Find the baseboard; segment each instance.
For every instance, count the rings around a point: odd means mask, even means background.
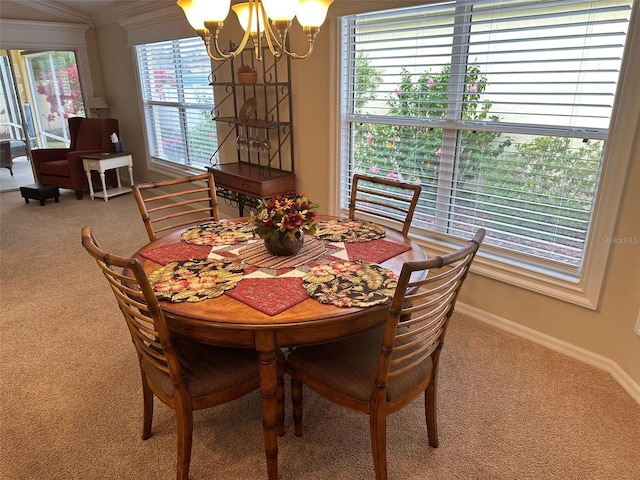
[[[506,319],[465,304],[458,302],[455,309],[459,312],[508,332],[529,340],[558,352],[607,372],[629,393],[634,400],[640,404],[640,385],[633,380],[617,363],[609,359],[550,336],[539,332]]]

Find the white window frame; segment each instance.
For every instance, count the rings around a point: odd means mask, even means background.
[[[144,8],[131,8],[132,15],[125,19],[121,19],[117,22],[127,32],[127,45],[133,49],[136,45],[193,37],[195,33],[193,29],[185,19],[183,14],[179,8],[171,5],[152,9]],[[170,177],[175,177],[198,173],[203,173],[203,169],[190,167],[171,162],[156,159],[151,156],[147,140],[146,121],[143,126],[146,167],[147,171]],[[140,118],[144,118],[144,106],[141,92],[140,77],[138,69],[138,62],[134,59],[135,80],[138,94],[138,105]],[[131,53],[135,58],[135,52]]]
[[[640,76],[640,49],[630,47],[640,44],[640,5],[634,1],[616,96],[617,100],[612,113],[609,138],[603,158],[603,163],[598,189],[597,200],[594,206],[582,269],[576,277],[540,263],[535,264],[516,254],[505,255],[502,251],[483,245],[471,269],[476,274],[593,310],[597,309],[611,246],[618,240],[614,236],[616,220],[623,195],[622,186],[632,159],[633,143],[640,127],[640,94],[637,88],[637,80]],[[340,207],[340,184],[344,174],[342,158],[348,145],[341,144],[342,133],[346,120],[342,114],[341,100],[345,92],[341,68],[344,52],[342,46],[342,26],[341,21],[333,36],[336,63],[332,65],[336,81],[332,95],[338,107],[334,113],[335,142],[332,146],[336,160],[332,175],[336,189],[333,193],[333,209],[335,213],[346,214],[346,209]],[[410,235],[430,253],[437,254],[460,245],[450,238],[430,231],[413,229]]]
[[[135,59],[136,76],[140,98],[140,103],[141,115],[143,119],[143,129],[145,136],[145,149],[147,150],[148,166],[149,170],[172,176],[190,174],[196,174],[203,173],[205,164],[184,164],[155,156],[151,153],[150,138],[149,132],[147,128],[147,119],[146,104],[142,94],[143,88],[141,84],[140,65],[137,53],[137,50],[134,55]],[[174,108],[188,108],[187,104],[175,101],[173,102],[159,102]],[[187,135],[184,125],[180,125],[182,138]],[[217,130],[214,122],[211,120],[214,133],[217,139]],[[213,107],[213,91],[212,87],[208,86],[211,90],[212,102],[210,106]],[[160,42],[172,42],[180,39],[163,40]],[[217,145],[212,145],[211,152],[213,153],[217,147]],[[197,43],[202,41],[198,38],[193,38]],[[158,102],[150,102],[150,104],[158,104]],[[204,44],[202,46],[204,52]]]

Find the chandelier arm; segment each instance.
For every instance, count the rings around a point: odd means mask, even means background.
[[[250,30],[246,31],[238,47],[233,51],[225,54],[219,46],[219,36],[218,32],[222,25],[220,24],[219,26],[207,25],[209,33],[204,39],[207,53],[210,58],[215,61],[225,61],[234,58],[240,54],[245,47],[250,36]],[[215,49],[215,53],[212,52],[212,44]]]
[[[220,51],[217,45],[217,38],[214,39],[213,42],[218,53],[222,55],[221,57],[216,56],[211,50],[211,45],[212,41],[211,40],[213,37],[209,34],[204,40],[206,51],[211,60],[218,61],[218,62],[227,60],[232,57],[226,55]]]
[[[289,56],[293,59],[305,59],[311,55],[313,51],[313,41],[309,42],[309,47],[308,51],[304,54],[301,55],[294,52],[290,52],[286,50],[283,50],[283,54],[284,53]]]
[[[262,55],[262,33],[259,29],[258,32],[257,38],[254,39],[254,54],[257,61],[260,62],[263,60]]]
[[[282,53],[283,53],[289,56],[293,59],[305,59],[311,55],[313,51],[314,41],[320,29],[317,27],[303,27],[303,30],[307,37],[309,45],[308,51],[304,54],[301,55],[294,52],[291,52],[282,47]]]
[[[262,11],[265,28],[265,35],[269,49],[275,57],[279,57],[282,53],[284,49],[284,37],[280,37],[274,31],[271,24],[268,19],[266,12],[263,7],[261,7]],[[279,34],[281,32],[278,30]]]

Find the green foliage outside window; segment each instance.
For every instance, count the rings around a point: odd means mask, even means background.
[[[471,231],[473,227],[464,223],[468,218],[464,209],[472,209],[477,222],[489,228],[493,243],[499,245],[513,233],[522,235],[522,227],[530,230],[533,241],[565,245],[562,252],[550,253],[549,257],[578,264],[592,206],[603,147],[603,141],[574,139],[566,137],[527,135],[508,135],[499,129],[473,130],[473,125],[460,127],[457,132],[456,153],[451,183],[456,199],[450,220],[460,229]],[[421,184],[424,189],[415,219],[430,224],[436,214],[436,198],[443,161],[443,129],[430,127],[428,119],[445,119],[449,104],[456,99],[450,97],[451,66],[446,65],[437,73],[426,72],[418,75],[402,70],[400,83],[388,97],[383,115],[372,117],[372,121],[352,122],[352,171]],[[480,99],[488,84],[479,66],[471,64],[467,66],[462,99],[461,120],[491,125],[501,120],[491,112],[492,104]],[[354,98],[356,115],[370,113],[382,81],[382,73],[371,66],[367,58],[360,55],[357,60]]]

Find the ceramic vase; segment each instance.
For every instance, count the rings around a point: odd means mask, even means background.
[[[300,233],[292,238],[281,233],[278,236],[274,235],[264,239],[265,248],[274,255],[281,256],[289,256],[294,255],[300,251],[304,243],[304,236]]]

